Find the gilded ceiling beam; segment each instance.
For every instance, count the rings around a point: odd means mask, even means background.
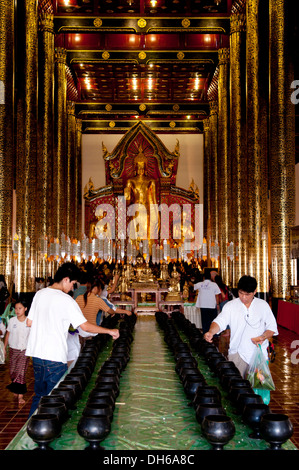
[[[189,19],[185,17],[158,17],[154,18],[126,17],[107,17],[81,16],[83,17],[75,16],[55,16],[55,33],[94,32],[99,32],[141,33],[160,33],[171,32],[198,33],[213,34],[218,33],[225,34],[229,34],[230,26],[229,15],[222,15],[218,17],[193,17]]]

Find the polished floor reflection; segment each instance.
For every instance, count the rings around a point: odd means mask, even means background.
[[[279,328],[279,335],[274,341],[276,352],[276,360],[271,366],[271,370],[276,387],[275,391],[271,393],[271,399],[270,406],[272,411],[286,413],[292,421],[294,428],[294,433],[292,439],[293,443],[299,448],[299,367],[297,363],[299,360],[299,336],[283,328]],[[4,449],[23,426],[27,419],[32,399],[34,383],[31,363],[28,371],[27,382],[28,392],[25,396],[26,401],[25,405],[19,406],[17,402],[6,388],[6,384],[10,383],[8,371],[8,364],[0,365],[0,450]],[[227,347],[228,335],[221,335],[219,343],[219,349],[225,351]]]

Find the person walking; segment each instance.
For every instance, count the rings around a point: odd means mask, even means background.
[[[83,331],[100,334],[109,334],[114,340],[119,337],[119,329],[109,329],[98,326],[91,323],[85,318],[80,308],[69,292],[73,291],[75,283],[80,279],[80,270],[74,263],[64,263],[58,269],[54,277],[54,281],[52,285],[41,290],[36,293],[33,299],[27,319],[27,324],[31,327],[26,352],[26,356],[32,357],[34,376],[34,388],[35,394],[33,398],[29,416],[30,417],[36,409],[41,397],[50,393],[50,392],[67,371],[68,349],[67,339],[70,325],[75,329],[80,326]]]
[[[214,335],[219,333],[226,329],[228,324],[230,328],[230,338],[228,354],[228,360],[234,362],[243,377],[246,378],[249,365],[257,346],[260,345],[266,359],[268,359],[268,354],[267,350],[269,343],[269,339],[278,334],[277,325],[274,315],[269,305],[265,300],[255,297],[257,290],[257,282],[255,278],[244,274],[240,279],[238,283],[238,297],[225,304],[222,311],[213,321],[209,329],[204,335],[205,341],[212,342]]]
[[[211,281],[210,272],[206,271],[204,275],[204,280],[200,282],[194,283],[194,290],[198,290],[198,294],[196,302],[196,307],[200,308],[203,334],[207,332],[212,322],[217,315],[217,312],[219,308],[219,296],[221,292],[218,286],[215,282]]]
[[[214,282],[217,284],[220,289],[221,293],[219,297],[220,303],[219,301],[220,308],[220,312],[222,311],[223,307],[229,300],[229,290],[228,286],[224,283],[221,276],[220,275],[216,275],[214,279]]]
[[[14,304],[15,316],[9,319],[4,342],[4,350],[6,356],[7,345],[9,349],[9,370],[11,382],[6,388],[11,391],[18,400],[19,405],[25,404],[24,395],[27,391],[26,380],[26,374],[29,363],[29,358],[25,355],[30,329],[26,324],[27,314],[27,304],[25,300],[20,299]]]

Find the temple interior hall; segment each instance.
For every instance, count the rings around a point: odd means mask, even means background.
[[[110,301],[119,308],[134,311],[135,325],[123,313],[114,317],[121,332],[131,328],[130,358],[121,375],[120,392],[103,446],[109,450],[208,450],[194,407],[186,398],[164,328],[172,326],[190,348],[207,383],[221,388],[225,409],[235,423],[235,435],[224,447],[236,450],[265,450],[268,444],[262,439],[249,438],[249,429],[231,404],[225,387],[209,369],[199,338],[203,333],[202,317],[194,284],[213,274],[221,277],[232,299],[238,297],[238,281],[244,274],[257,280],[255,296],[270,305],[280,334],[271,337],[276,359],[268,364],[275,384],[269,405],[272,414],[287,415],[294,431],[283,444],[287,450],[299,450],[298,368],[299,310],[299,2],[285,0],[0,0],[0,289],[5,282],[7,296],[0,300],[0,315],[6,327],[13,314],[14,301],[25,297],[29,307],[37,291],[52,284],[57,268],[69,261],[86,273],[90,268],[106,276]],[[9,359],[0,364],[0,450],[33,450],[26,429],[34,388],[33,366],[30,358],[24,402],[18,402],[6,387],[10,381]],[[64,424],[65,430],[51,445],[56,450],[81,450],[86,443],[77,430],[77,420],[97,377],[93,375],[89,386]],[[99,371],[113,349],[112,340],[95,342],[98,352],[95,373]],[[212,345],[228,359],[230,328],[213,338]]]

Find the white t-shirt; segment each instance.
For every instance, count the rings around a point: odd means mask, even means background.
[[[196,307],[203,308],[208,308],[212,309],[216,308],[216,295],[221,293],[220,289],[216,283],[208,279],[207,279],[202,282],[197,282],[199,283],[194,284],[194,290],[198,290],[198,295],[196,303]]]
[[[9,332],[8,343],[9,347],[22,351],[26,349],[29,335],[30,331],[30,327],[28,327],[26,323],[26,318],[24,321],[20,321],[16,316],[11,318],[10,318],[8,323],[7,330]]]
[[[250,339],[261,335],[267,330],[273,331],[274,335],[278,335],[277,324],[269,304],[264,300],[254,297],[249,309],[237,298],[225,304],[222,310],[214,320],[220,326],[220,332],[226,329],[228,324],[230,328],[230,338],[229,353],[232,354],[238,352],[242,359],[249,364],[252,356],[256,350],[256,346]],[[265,340],[261,346],[264,354],[267,359],[267,354],[268,340]]]
[[[37,292],[33,299],[28,316],[32,323],[26,351],[27,356],[58,362],[67,363],[68,348],[67,343],[68,331],[70,324],[76,329],[80,325],[87,321],[75,300],[69,295],[59,290],[48,287]]]
[[[82,337],[88,337],[95,336],[98,334],[83,331],[80,327],[77,328],[78,332],[79,333],[68,333],[67,341],[68,349],[68,353],[67,360],[68,362],[77,360],[81,350],[81,346],[79,338],[79,334]]]
[[[6,332],[6,328],[2,320],[1,319],[0,317],[0,336],[1,338],[4,337],[4,336]]]

